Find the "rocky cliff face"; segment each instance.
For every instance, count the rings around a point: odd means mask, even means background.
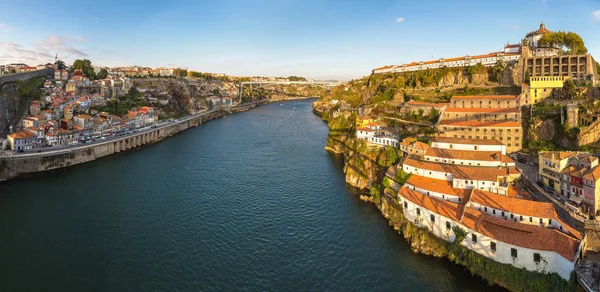
[[[20,113],[22,109],[21,100],[19,96],[19,91],[18,86],[14,83],[6,83],[0,87],[0,137],[5,138],[8,133],[9,128],[11,121],[16,116]]]

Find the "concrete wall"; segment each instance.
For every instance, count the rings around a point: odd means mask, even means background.
[[[186,129],[197,126],[207,121],[226,115],[226,111],[219,111],[182,122],[173,124],[153,131],[141,133],[135,136],[129,136],[114,140],[79,148],[71,149],[67,149],[50,154],[46,153],[33,153],[30,155],[23,155],[7,158],[0,158],[0,181],[7,180],[25,174],[51,170],[88,162],[93,161],[99,158],[121,152],[147,144],[155,143]],[[247,110],[247,107],[240,110]]]
[[[54,74],[54,70],[50,68],[46,68],[48,69],[37,70],[35,71],[19,73],[4,75],[0,77],[0,86],[1,86],[6,83],[26,80],[29,79],[40,76],[44,76],[49,78],[53,78]]]

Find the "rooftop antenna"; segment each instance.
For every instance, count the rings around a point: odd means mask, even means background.
[[[54,63],[58,62],[57,61],[58,53],[56,53],[55,58],[55,62]]]

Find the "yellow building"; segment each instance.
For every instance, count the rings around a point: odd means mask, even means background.
[[[528,104],[534,104],[539,102],[548,97],[552,94],[553,89],[558,88],[562,88],[564,84],[564,81],[570,77],[564,76],[542,76],[538,77],[530,77],[530,91]]]
[[[67,82],[66,88],[66,92],[74,92],[72,93],[76,92],[76,84],[71,82],[69,82],[68,84]]]
[[[367,124],[372,123],[375,121],[373,120],[375,119],[364,116],[357,116],[356,119],[356,126],[357,128],[361,127],[365,127]]]
[[[439,136],[443,137],[465,139],[473,139],[494,140],[506,145],[506,151],[509,153],[519,151],[522,149],[522,143],[523,139],[522,126],[520,122],[512,121],[483,121],[471,120],[467,121],[453,120],[442,120],[437,124],[437,129],[440,133]]]

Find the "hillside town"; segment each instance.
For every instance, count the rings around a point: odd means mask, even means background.
[[[380,197],[386,193],[388,200],[396,200],[403,217],[416,227],[446,242],[459,244],[469,250],[495,262],[542,274],[555,274],[567,281],[576,273],[586,291],[597,291],[599,270],[594,269],[600,244],[597,234],[600,218],[600,167],[597,149],[598,131],[597,93],[600,66],[591,55],[544,42],[552,32],[542,23],[538,29],[529,33],[517,44],[507,44],[502,52],[386,66],[374,69],[369,77],[352,82],[315,106],[315,110],[334,123],[347,116],[353,131],[352,137],[367,147],[356,146],[330,134],[328,149],[346,156],[346,181],[370,190],[370,201],[377,203],[385,217],[390,216]],[[376,172],[368,173],[363,160],[372,153],[389,156],[395,149],[399,154],[399,162],[389,167],[381,183],[377,183]],[[469,88],[476,75],[496,71],[500,77],[480,84],[481,88]],[[455,80],[444,82],[444,73],[456,79],[469,78],[464,87],[457,90]],[[542,138],[547,132],[565,142],[558,145]],[[395,95],[386,92],[386,86],[395,85],[403,90]],[[429,92],[425,86],[428,75],[437,78]],[[535,128],[545,124],[557,125],[544,133]],[[366,85],[377,89],[370,91],[364,89]],[[413,248],[420,243],[412,241]]]

